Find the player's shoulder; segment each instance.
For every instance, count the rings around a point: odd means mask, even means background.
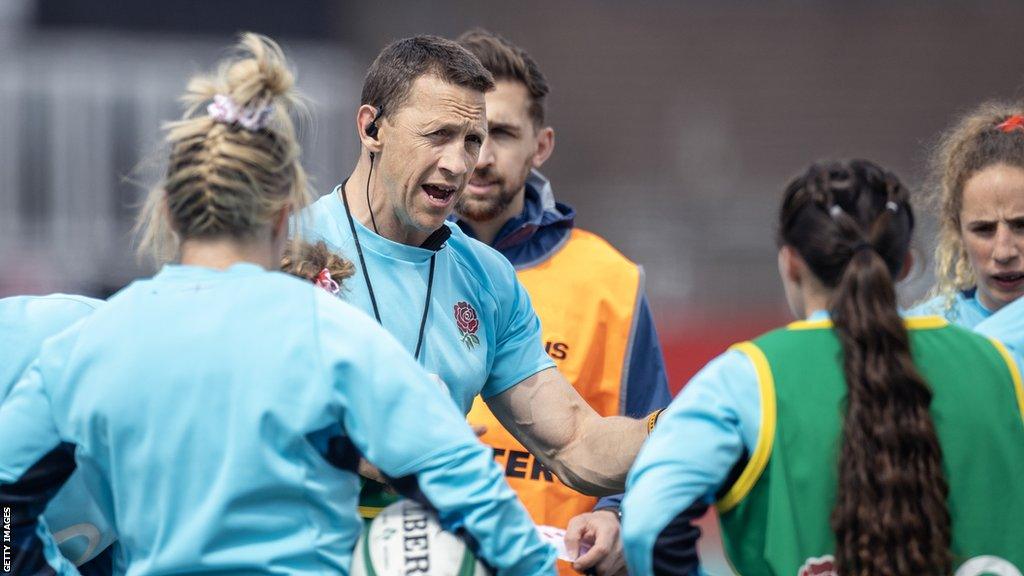
[[[29,295],[13,296],[0,299],[0,305],[11,308],[21,308],[29,310],[81,310],[90,311],[94,310],[103,304],[103,300],[80,295],[59,293],[44,295]]]
[[[467,289],[473,292],[488,295],[499,309],[520,289],[519,281],[512,265],[505,256],[491,247],[469,236],[454,222],[445,222],[452,233],[447,242],[446,249],[454,265],[461,269],[459,276]]]
[[[451,250],[453,260],[458,264],[474,273],[481,273],[489,277],[507,278],[514,277],[514,269],[506,257],[493,248],[469,236],[456,223],[446,221],[445,225],[452,231],[446,246]],[[486,278],[477,278],[481,280]]]
[[[937,295],[922,301],[907,309],[905,314],[908,316],[940,316],[949,319],[953,314],[957,304],[956,297],[952,299],[945,295]]]
[[[338,225],[339,214],[342,214],[340,202],[336,193],[341,184],[329,193],[322,196],[307,206],[303,210],[293,217],[292,224],[293,231],[297,231],[307,240],[312,241],[323,240],[329,244],[334,244],[342,240],[340,237],[334,238],[337,234],[348,229]]]
[[[334,188],[330,193],[322,195],[307,206],[302,211],[303,214],[309,214],[315,217],[325,217],[332,212],[331,205],[332,201],[336,201],[335,194],[340,186]]]
[[[57,294],[16,296],[0,299],[0,316],[13,322],[24,322],[26,327],[41,327],[56,324],[69,324],[82,317],[89,315],[104,304],[103,300],[78,295],[55,293]]]

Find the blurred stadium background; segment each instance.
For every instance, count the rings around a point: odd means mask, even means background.
[[[864,156],[891,167],[919,191],[924,187],[928,149],[955,114],[985,99],[1022,97],[1024,3],[1008,1],[854,1],[810,2],[539,0],[500,3],[463,0],[393,2],[193,0],[154,3],[111,0],[3,0],[0,4],[0,296],[59,291],[105,296],[148,270],[135,261],[128,243],[135,206],[160,172],[159,124],[178,115],[176,100],[189,73],[210,66],[242,29],[262,32],[280,40],[299,70],[299,85],[312,100],[313,124],[303,137],[306,163],[320,194],[327,193],[353,165],[357,150],[352,121],[363,73],[377,51],[390,40],[422,32],[452,37],[473,25],[505,34],[534,54],[552,85],[548,116],[557,131],[557,150],[545,169],[560,199],[578,208],[578,224],[599,233],[644,266],[674,388],[728,344],[788,319],[776,274],[773,220],[781,189],[789,177],[817,158]],[[902,289],[905,303],[919,297],[932,281],[924,262]],[[926,262],[934,226],[922,214],[918,245]]]

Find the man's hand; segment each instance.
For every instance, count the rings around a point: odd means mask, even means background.
[[[384,476],[376,467],[366,460],[360,457],[358,468],[359,475],[363,477],[386,485],[388,482]]]
[[[618,576],[627,574],[620,533],[620,524],[617,511],[613,509],[602,509],[573,517],[568,525],[565,537],[566,550],[569,557],[577,557],[581,548],[588,548],[584,554],[578,556],[573,564],[573,568],[582,573],[590,572],[600,576]]]

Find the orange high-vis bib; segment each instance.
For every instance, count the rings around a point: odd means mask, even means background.
[[[563,247],[541,264],[516,271],[541,321],[545,348],[561,372],[583,397],[600,415],[619,415],[625,407],[625,385],[642,284],[642,271],[603,239],[589,232],[574,229]],[[592,510],[598,498],[583,495],[565,486],[502,427],[478,396],[468,416],[470,423],[489,428],[482,440],[492,447],[510,485],[515,490],[536,523],[565,528],[572,517]],[[559,562],[560,571],[567,574],[574,574],[567,566]]]

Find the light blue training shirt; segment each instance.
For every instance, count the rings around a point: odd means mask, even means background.
[[[114,517],[128,574],[189,573],[347,574],[353,547],[363,525],[355,510],[360,481],[355,469],[360,453],[392,478],[415,478],[420,493],[437,509],[443,525],[452,531],[466,530],[479,544],[479,556],[506,574],[538,574],[552,571],[555,550],[540,541],[527,514],[506,483],[486,447],[479,443],[450,399],[436,393],[436,384],[373,319],[309,283],[250,264],[238,264],[224,271],[188,266],[167,266],[154,278],[133,283],[88,318],[45,343],[39,357],[0,408],[0,499],[17,514],[46,500],[45,482],[38,482],[26,498],[18,479],[69,444],[75,447],[75,461],[95,478],[98,503]]]
[[[906,316],[921,316],[934,315],[943,317],[949,322],[972,330],[981,322],[991,316],[993,312],[989,310],[978,300],[976,289],[956,292],[951,302],[945,295],[938,295],[916,305],[905,312]]]
[[[463,412],[467,414],[476,395],[481,394],[485,399],[501,393],[537,372],[555,366],[543,347],[540,322],[510,263],[497,251],[469,237],[455,224],[447,222],[452,235],[438,252],[398,243],[381,236],[354,220],[355,226],[366,262],[366,271],[361,268],[339,187],[306,209],[299,217],[303,237],[309,241],[323,240],[334,251],[351,260],[357,269],[355,275],[346,281],[342,297],[368,314],[374,313],[364,275],[369,275],[384,328],[395,336],[408,352],[413,353],[416,347],[428,283],[431,256],[436,254],[436,264],[426,327],[419,362],[426,370],[440,377]],[[474,317],[478,323],[467,322]]]
[[[1015,351],[1018,356],[1024,353],[1024,298],[1020,298],[1013,302],[994,312],[985,307],[978,299],[976,288],[956,293],[951,305],[947,305],[947,299],[943,296],[938,296],[921,303],[907,311],[907,315],[939,315],[945,317],[948,321],[973,330],[983,335],[999,340]]]
[[[104,301],[79,295],[53,294],[42,296],[17,296],[0,299],[0,403],[6,397],[21,375],[38,355],[44,340],[66,329],[102,305]],[[113,541],[113,534],[105,517],[97,511],[80,472],[76,472],[67,481],[47,507],[39,533],[44,542],[44,553],[50,566],[60,575],[77,574],[68,562],[84,561],[101,551]],[[55,542],[49,528],[65,540],[61,548],[63,556],[56,552]]]
[[[104,301],[82,296],[65,294],[53,294],[42,296],[16,296],[0,299],[0,366],[0,401],[5,397],[24,371],[36,357],[44,340],[67,328],[102,305]]]

